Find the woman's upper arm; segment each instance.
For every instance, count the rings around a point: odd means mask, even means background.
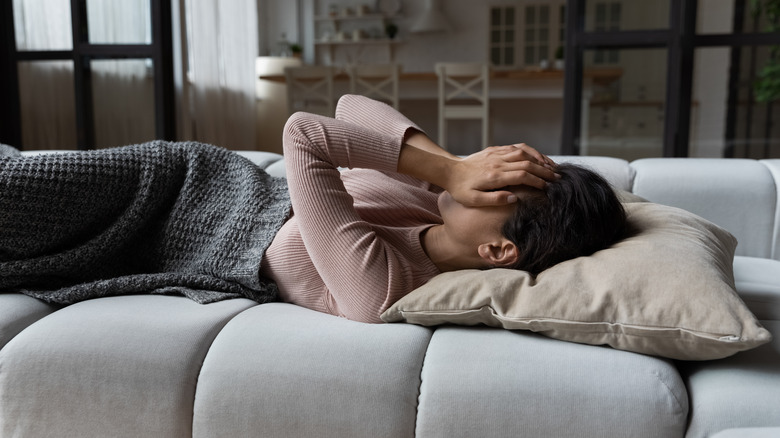
[[[307,250],[318,272],[344,315],[351,319],[374,322],[379,322],[379,315],[386,306],[388,297],[398,294],[397,288],[404,288],[402,270],[395,253],[383,239],[379,238],[371,225],[360,218],[353,207],[353,199],[346,190],[340,176],[339,167],[362,167],[388,171],[395,170],[401,139],[371,131],[343,121],[299,113],[290,118],[284,131],[284,148],[290,192],[301,235]]]

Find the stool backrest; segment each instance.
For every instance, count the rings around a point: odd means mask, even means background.
[[[285,68],[287,91],[288,110],[291,114],[297,111],[304,111],[332,117],[335,113],[334,78],[334,68],[327,66],[298,66]]]
[[[489,99],[489,82],[490,70],[488,64],[476,63],[436,63],[435,68],[439,83],[439,93],[440,99],[445,103],[455,99],[470,98],[482,103],[486,103]]]
[[[436,63],[435,68],[438,79],[439,143],[442,147],[447,148],[447,120],[478,119],[482,122],[481,148],[490,146],[491,138],[489,114],[490,90],[490,69],[487,64],[477,63]]]
[[[350,65],[347,69],[350,79],[350,92],[379,100],[385,101],[397,110],[399,107],[399,83],[400,65],[396,64],[378,64],[374,65]]]

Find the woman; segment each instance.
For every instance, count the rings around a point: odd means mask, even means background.
[[[347,95],[340,100],[335,119],[300,113],[291,116],[283,133],[288,182],[272,178],[245,159],[222,148],[202,144],[158,142],[94,151],[21,157],[17,150],[0,150],[0,291],[22,293],[63,305],[103,296],[140,293],[179,293],[203,303],[231,297],[248,297],[261,303],[278,298],[302,306],[359,321],[376,322],[389,306],[440,272],[469,268],[510,267],[537,273],[550,265],[606,247],[618,237],[626,217],[610,186],[596,174],[574,167],[560,166],[527,145],[493,147],[462,159],[443,151],[414,124],[387,105],[363,97]],[[290,197],[294,214],[289,218]]]
[[[568,166],[557,166],[547,157],[525,144],[490,148],[463,159],[453,156],[432,142],[417,126],[387,105],[359,96],[346,95],[339,100],[335,119],[300,113],[291,116],[284,130],[284,151],[294,215],[279,231],[263,258],[261,273],[277,283],[283,301],[363,322],[380,322],[380,315],[396,301],[440,272],[469,268],[510,267],[539,272],[550,265],[606,247],[619,237],[626,219],[622,207],[607,183],[592,172]]]

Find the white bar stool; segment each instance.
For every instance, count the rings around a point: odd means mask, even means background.
[[[438,140],[441,147],[447,148],[447,120],[478,119],[482,121],[482,149],[488,147],[491,142],[491,138],[489,114],[489,92],[490,70],[488,64],[476,63],[436,63],[435,70],[438,77],[439,136]],[[474,102],[468,104],[463,100]]]

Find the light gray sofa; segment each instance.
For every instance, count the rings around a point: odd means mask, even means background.
[[[0,293],[0,437],[384,437],[706,437],[780,437],[780,160],[650,159],[631,162],[601,157],[554,157],[560,161],[579,161],[598,170],[619,188],[633,192],[652,201],[684,208],[729,229],[739,240],[734,268],[740,296],[775,336],[773,342],[723,360],[703,362],[677,362],[639,354],[554,340],[532,333],[480,327],[425,327],[406,324],[365,325],[283,303],[260,305],[242,298],[203,306],[176,296],[127,296],[97,299],[59,308],[19,294]],[[276,154],[249,152],[244,154],[276,176],[284,174],[283,160]]]

